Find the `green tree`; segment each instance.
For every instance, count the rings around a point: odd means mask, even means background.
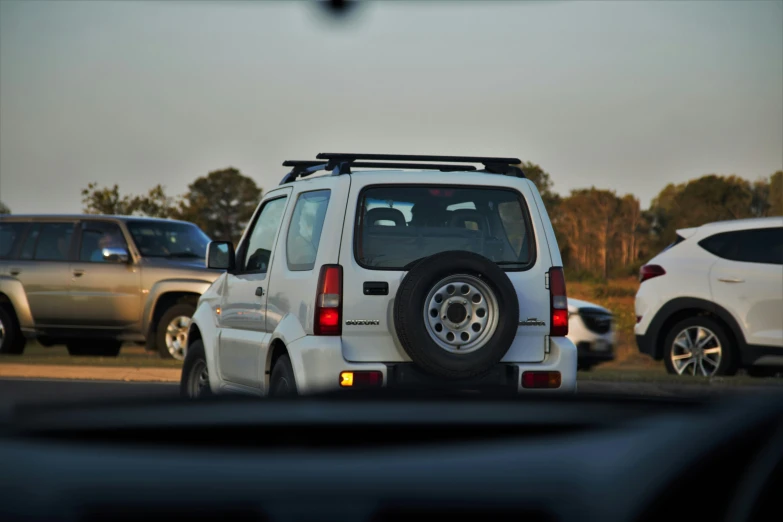
[[[553,191],[553,185],[550,174],[537,164],[530,162],[522,162],[519,166],[527,178],[531,180],[536,186],[541,196],[545,206],[548,212],[554,212],[561,198],[558,194]]]
[[[764,217],[768,215],[770,204],[770,186],[768,178],[761,178],[753,182],[751,191],[752,193],[751,208],[751,212],[754,217]]]
[[[247,223],[251,218],[261,196],[262,191],[251,178],[243,175],[235,168],[232,167],[211,172],[206,176],[198,178],[189,186],[180,206],[180,218],[196,223],[213,239],[230,240],[237,243]]]
[[[132,214],[131,196],[126,195],[120,196],[119,187],[116,183],[113,187],[99,187],[96,181],[88,185],[81,193],[84,213],[89,214],[122,215],[128,215]]]
[[[1,201],[0,202],[0,215],[5,214],[11,214],[11,209],[7,206]]]
[[[783,170],[779,170],[771,176],[769,186],[769,204],[768,215],[773,216],[783,216]]]
[[[164,189],[161,185],[157,185],[148,191],[147,195],[121,195],[117,183],[112,187],[99,187],[97,183],[90,183],[82,192],[83,211],[88,214],[123,215],[140,215],[167,218],[177,216],[178,210],[174,200],[166,195]]]
[[[680,185],[668,185],[653,202],[650,209],[654,217],[654,230],[657,246],[661,247],[674,241],[677,229],[699,226],[710,222],[745,218],[753,216],[753,190],[750,182],[736,176],[707,175]]]

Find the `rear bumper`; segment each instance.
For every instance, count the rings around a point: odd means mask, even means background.
[[[330,338],[306,336],[288,345],[289,354],[293,367],[298,390],[300,394],[307,394],[331,391],[339,388],[339,374],[344,371],[380,371],[383,375],[383,386],[427,385],[435,387],[444,382],[430,376],[423,376],[411,363],[358,363],[345,361],[342,355],[341,343],[339,337]],[[476,379],[448,381],[448,387],[453,388],[469,389],[473,387],[496,386],[514,388],[520,393],[572,393],[576,391],[577,363],[577,350],[572,341],[564,337],[552,337],[550,341],[550,350],[543,361],[538,363],[507,363],[499,364],[484,375]],[[525,371],[556,371],[561,373],[561,384],[559,388],[547,389],[530,389],[522,387],[522,377]]]

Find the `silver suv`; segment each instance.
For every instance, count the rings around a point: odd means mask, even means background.
[[[258,395],[314,392],[342,387],[455,385],[469,390],[488,385],[506,386],[518,392],[573,392],[576,387],[577,351],[568,334],[568,311],[561,257],[548,215],[535,185],[519,170],[517,158],[450,157],[349,154],[318,154],[318,161],[288,161],[283,164],[294,168],[278,187],[264,195],[236,251],[231,243],[213,242],[208,249],[208,266],[226,271],[202,296],[192,322],[181,384],[183,394],[193,397],[206,393],[238,392]],[[324,169],[332,175],[309,176]]]
[[[123,342],[145,343],[147,348],[168,358],[183,359],[188,328],[199,297],[221,273],[204,267],[204,259],[209,237],[194,224],[180,221],[122,216],[78,215],[29,216],[9,215],[0,217],[0,354],[21,354],[28,339],[36,338],[43,345],[65,344],[72,355],[117,356]]]

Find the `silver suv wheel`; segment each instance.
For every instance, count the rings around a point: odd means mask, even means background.
[[[456,274],[437,282],[429,293],[425,301],[427,305],[424,310],[427,331],[438,346],[451,353],[464,354],[479,350],[491,339],[497,328],[498,320],[498,303],[494,292],[485,282],[475,276],[464,274]]]
[[[191,318],[186,316],[177,316],[170,321],[166,328],[165,341],[167,350],[174,359],[179,360],[184,360],[185,353],[187,346],[187,342],[188,330],[191,322]]]

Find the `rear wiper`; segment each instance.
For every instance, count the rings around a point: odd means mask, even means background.
[[[201,256],[192,252],[188,252],[184,251],[183,252],[179,252],[167,254],[165,257],[168,258],[203,258],[203,256]]]

